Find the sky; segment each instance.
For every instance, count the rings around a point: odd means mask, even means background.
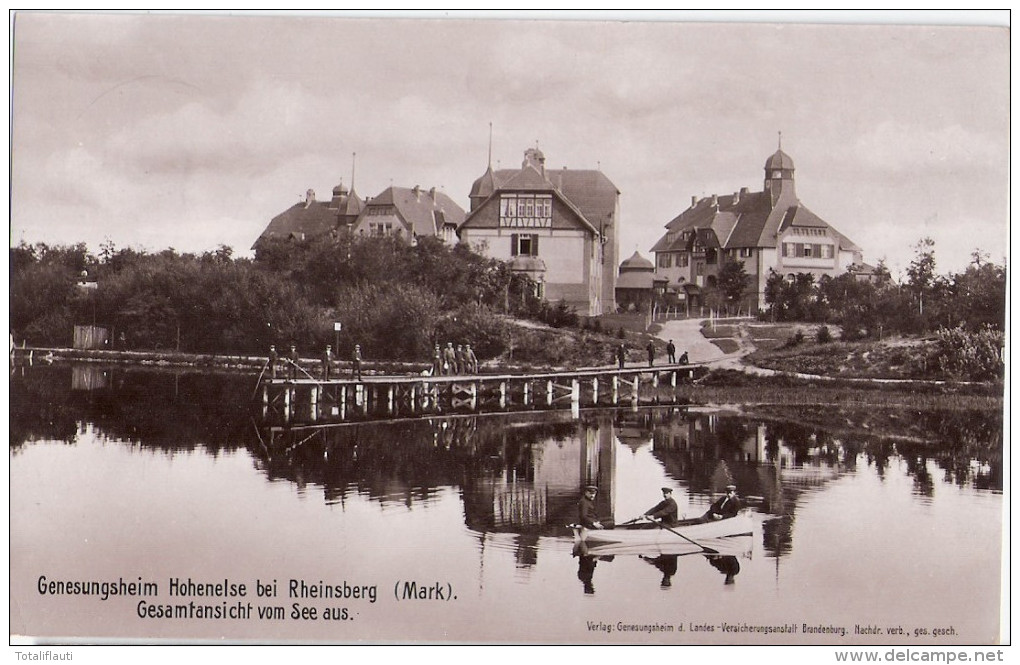
[[[487,169],[490,151],[493,168],[518,168],[528,147],[540,146],[548,168],[600,169],[621,191],[620,259],[639,251],[645,257],[668,223],[697,197],[762,189],[765,160],[779,147],[793,159],[800,202],[858,244],[869,264],[884,259],[895,277],[902,275],[922,237],[934,239],[938,273],[962,271],[976,250],[1001,263],[1008,257],[1009,131],[1009,14],[1000,12],[890,13],[861,13],[556,13],[547,15],[428,13],[412,16],[301,14],[81,14],[17,13],[13,27],[10,243],[88,244],[95,253],[103,242],[149,251],[205,252],[226,244],[243,257],[270,220],[314,190],[322,200],[341,182],[366,198],[393,186],[438,188],[467,210],[470,185]]]

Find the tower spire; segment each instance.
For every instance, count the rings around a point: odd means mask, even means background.
[[[491,168],[492,141],[492,123],[490,120],[489,125],[489,132],[488,155],[488,166],[490,170]]]
[[[354,178],[356,162],[356,152],[352,152],[352,166],[351,187],[351,191],[354,192]]]
[[[782,133],[780,130],[778,133],[778,149],[781,150]]]

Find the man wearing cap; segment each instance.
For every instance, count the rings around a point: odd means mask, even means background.
[[[333,363],[333,357],[331,345],[327,345],[322,355],[321,362],[321,371],[323,380],[329,380],[331,370]]]
[[[291,380],[295,380],[297,378],[299,365],[298,364],[300,357],[296,349],[296,345],[291,343],[287,359],[290,365],[289,375]]]
[[[731,484],[726,487],[727,493],[715,502],[706,513],[704,517],[709,520],[718,520],[736,516],[742,506],[740,501],[736,493],[736,486]]]
[[[644,516],[655,521],[660,521],[667,526],[675,526],[678,521],[678,505],[672,497],[672,489],[668,487],[661,488],[663,496],[663,500],[644,513]]]
[[[276,349],[275,345],[270,345],[267,361],[267,369],[269,369],[271,378],[276,379],[277,365],[279,361],[279,355]]]
[[[595,500],[598,490],[596,486],[590,485],[585,488],[583,496],[578,505],[579,521],[581,525],[589,529],[603,529],[604,527],[598,517],[595,504]]]
[[[352,353],[351,359],[352,365],[352,378],[356,377],[359,382],[362,378],[361,371],[362,354],[360,345],[356,344]]]

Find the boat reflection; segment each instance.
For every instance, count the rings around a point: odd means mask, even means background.
[[[683,553],[650,555],[637,555],[638,559],[652,566],[660,576],[658,585],[661,590],[670,590],[673,585],[673,580],[680,568],[680,561],[705,561],[722,575],[724,586],[734,585],[741,568],[740,558],[750,558],[750,552],[742,555],[715,553],[710,553],[700,549],[694,549]],[[574,553],[578,561],[577,577],[582,583],[584,595],[595,595],[595,570],[600,562],[613,562],[624,555],[599,555]]]

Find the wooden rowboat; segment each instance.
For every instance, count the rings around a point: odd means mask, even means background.
[[[576,549],[591,554],[604,554],[633,552],[646,554],[709,551],[722,553],[742,552],[750,548],[756,524],[748,512],[744,512],[734,517],[710,522],[692,520],[682,521],[676,527],[664,528],[654,523],[639,523],[630,528],[623,526],[611,529],[589,529],[576,525],[571,525]]]

